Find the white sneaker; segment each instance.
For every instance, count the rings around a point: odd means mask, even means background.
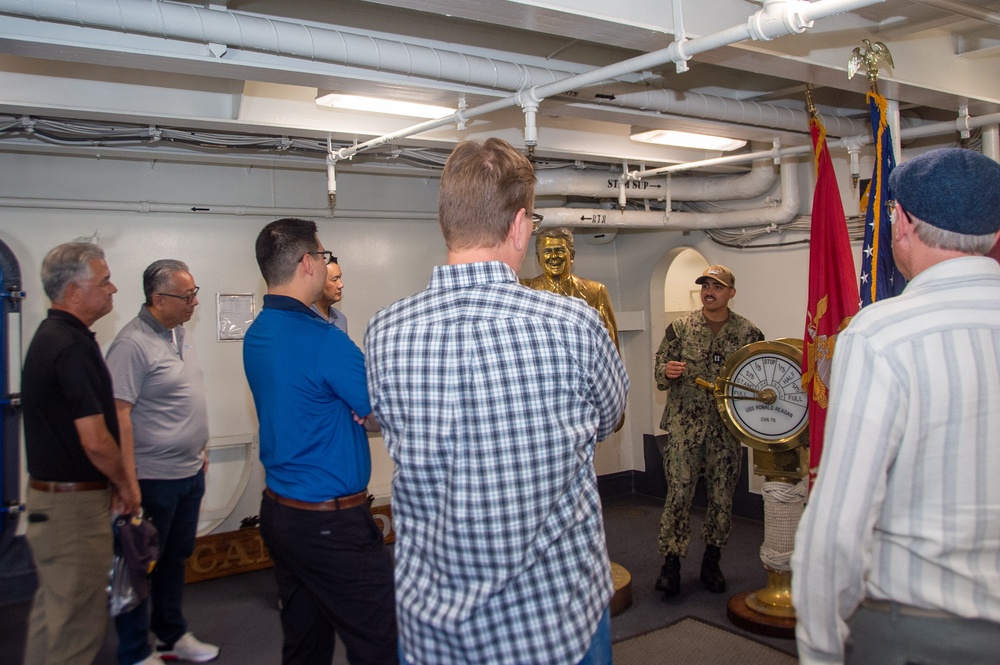
[[[191,632],[186,632],[169,650],[165,644],[157,644],[157,655],[164,661],[171,661],[180,660],[199,663],[208,662],[218,658],[220,649],[216,646],[199,641]]]

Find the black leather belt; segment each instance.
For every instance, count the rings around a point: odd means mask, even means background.
[[[62,482],[54,481],[43,481],[32,478],[29,481],[29,487],[36,490],[45,492],[56,493],[105,490],[109,488],[109,481]]]
[[[307,502],[289,498],[279,495],[269,488],[265,488],[264,492],[267,496],[281,505],[302,510],[319,511],[335,511],[353,508],[369,503],[369,496],[367,490],[343,497],[334,498],[320,502]]]

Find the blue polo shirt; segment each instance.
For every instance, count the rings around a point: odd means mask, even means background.
[[[263,310],[246,332],[244,340],[244,368],[253,396],[259,422],[260,459],[265,469],[267,486],[279,495],[303,501],[316,502],[360,492],[367,487],[371,471],[371,461],[367,435],[362,426],[354,422],[352,412],[365,417],[371,412],[366,380],[364,355],[347,335],[324,320],[295,298],[265,294]]]

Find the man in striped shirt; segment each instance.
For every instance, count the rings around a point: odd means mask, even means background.
[[[970,150],[948,149],[925,153],[896,168],[889,179],[894,200],[892,256],[909,283],[901,295],[875,303],[861,311],[839,338],[834,361],[824,449],[817,482],[798,530],[792,564],[799,653],[801,663],[995,663],[1000,654],[1000,408],[1000,264],[984,256],[996,242],[1000,228],[1000,164]]]

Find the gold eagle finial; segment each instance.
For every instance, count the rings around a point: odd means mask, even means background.
[[[890,68],[894,67],[890,51],[882,41],[873,43],[868,39],[862,39],[865,48],[855,47],[852,52],[848,62],[848,74],[850,79],[863,68],[866,70],[869,86],[874,88],[879,76],[878,62],[882,61]]]

